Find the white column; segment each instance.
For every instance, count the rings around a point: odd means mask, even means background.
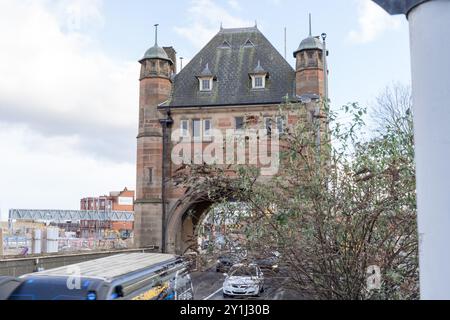
[[[426,300],[431,299],[450,299],[450,1],[444,0],[435,0],[426,2],[413,9],[409,14],[411,45],[413,100],[414,98],[414,117],[416,148],[419,235],[420,241],[420,272],[421,298]]]

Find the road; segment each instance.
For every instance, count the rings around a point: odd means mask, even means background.
[[[287,283],[285,279],[274,276],[267,276],[265,280],[265,292],[261,294],[261,297],[251,297],[225,298],[223,297],[222,288],[224,278],[223,274],[216,272],[214,268],[211,270],[203,272],[198,272],[191,274],[194,290],[194,296],[196,300],[236,300],[240,299],[253,300],[294,300],[303,299],[303,298],[283,287],[283,283]]]

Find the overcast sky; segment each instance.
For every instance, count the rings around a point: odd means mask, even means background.
[[[8,208],[47,209],[79,209],[79,198],[103,194],[126,187],[135,189],[135,150],[137,130],[139,60],[154,41],[153,24],[160,23],[160,45],[174,46],[187,63],[218,30],[222,21],[224,28],[254,26],[256,20],[259,28],[283,55],[284,28],[287,27],[288,62],[294,64],[293,52],[308,34],[308,12],[313,13],[313,33],[318,35],[325,31],[328,35],[330,77],[330,95],[334,106],[356,101],[367,105],[386,85],[397,81],[407,84],[410,80],[410,64],[407,20],[403,17],[390,17],[368,0],[193,0],[188,1],[110,0],[0,0],[0,206],[3,219],[7,219]]]

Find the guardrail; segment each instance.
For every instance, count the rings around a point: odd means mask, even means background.
[[[126,240],[116,239],[104,239],[82,238],[59,238],[55,240],[58,242],[57,252],[61,253],[102,250],[123,249],[134,247],[131,239]],[[4,256],[26,256],[32,254],[33,239],[21,236],[4,236],[3,239]]]

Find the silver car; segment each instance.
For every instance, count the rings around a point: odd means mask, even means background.
[[[228,274],[225,274],[226,278],[223,284],[223,297],[248,296],[260,296],[263,291],[264,293],[264,276],[259,267],[255,264],[235,264],[230,270]]]

